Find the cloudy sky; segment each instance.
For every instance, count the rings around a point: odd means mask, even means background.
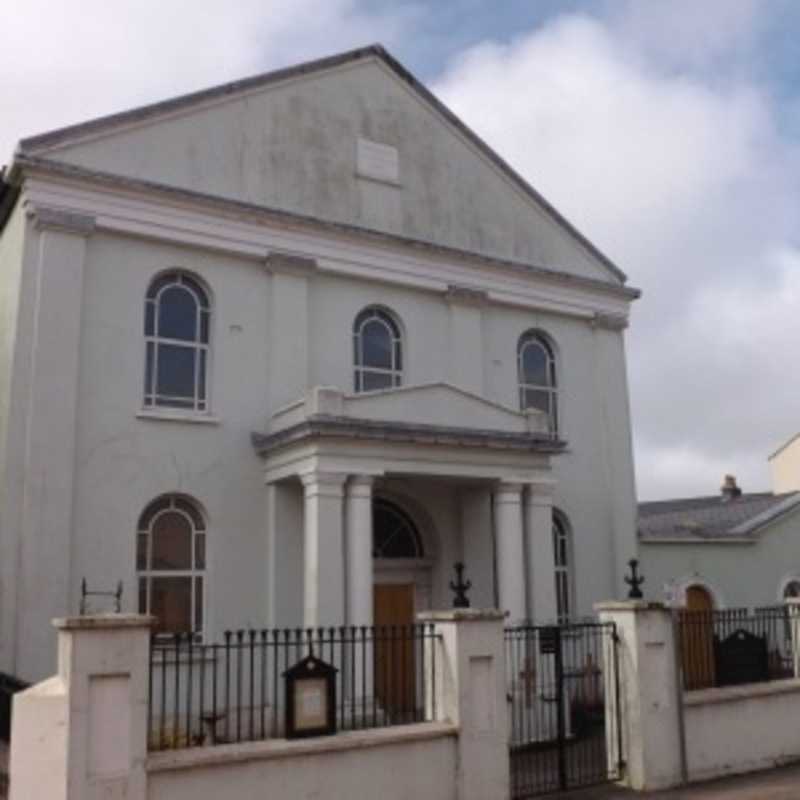
[[[769,488],[767,455],[800,428],[800,4],[791,0],[301,0],[82,0],[78,6],[59,0],[0,0],[4,29],[0,60],[0,163],[7,162],[19,137],[359,45],[381,41],[623,268],[646,295],[635,307],[628,347],[639,496],[644,499],[717,492],[723,473],[734,472],[746,491]]]

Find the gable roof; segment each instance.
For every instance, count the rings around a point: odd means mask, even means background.
[[[626,274],[582,234],[518,173],[381,46],[377,44],[328,57],[273,71],[77,124],[22,139],[17,152],[21,157],[43,155],[52,149],[79,142],[85,139],[109,134],[134,124],[149,122],[214,101],[237,97],[245,93],[295,78],[322,72],[369,59],[377,59],[429,106],[452,126],[536,205],[607,270],[617,283],[627,282]]]
[[[765,493],[749,493],[723,503],[721,495],[640,503],[638,507],[639,515],[638,531],[641,541],[674,540],[698,541],[742,539],[755,533],[775,519],[800,507],[800,493],[777,494]]]

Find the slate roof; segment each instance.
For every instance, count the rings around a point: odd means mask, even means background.
[[[740,539],[751,537],[762,527],[773,520],[800,507],[800,492],[783,494],[761,493],[743,494],[735,499],[724,501],[720,495],[639,503],[639,518],[638,526],[640,539],[644,541],[662,539],[711,540]]]

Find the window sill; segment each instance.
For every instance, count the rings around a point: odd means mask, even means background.
[[[195,424],[216,425],[222,424],[218,417],[205,414],[193,413],[185,413],[178,411],[171,411],[151,409],[147,409],[136,412],[136,417],[139,419],[173,422],[182,422]]]

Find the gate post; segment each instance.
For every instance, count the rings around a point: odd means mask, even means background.
[[[36,797],[58,800],[88,800],[96,798],[125,798],[129,800],[145,800],[147,790],[145,768],[147,743],[150,629],[153,617],[129,614],[111,614],[53,620],[58,632],[58,674],[14,696],[10,761],[10,800],[25,800]]]
[[[435,655],[435,705],[437,719],[450,721],[458,726],[457,800],[507,800],[510,792],[510,764],[509,760],[504,633],[504,613],[498,610],[455,609],[446,611],[426,612],[418,615],[419,621],[434,624],[437,635],[441,638],[441,656]],[[426,686],[426,696],[431,703],[430,690]],[[430,667],[426,666],[425,674],[430,675]]]
[[[785,601],[789,621],[790,635],[790,639],[793,667],[793,674],[795,678],[800,678],[800,598],[789,598]]]
[[[637,790],[652,790],[681,785],[683,778],[683,741],[681,723],[682,692],[679,688],[678,662],[671,611],[664,604],[635,601],[607,602],[594,605],[601,622],[615,623],[617,644],[604,649],[605,666],[606,730],[608,755],[611,767],[624,760],[625,768],[621,783]],[[624,758],[620,757],[619,747],[620,739]]]

